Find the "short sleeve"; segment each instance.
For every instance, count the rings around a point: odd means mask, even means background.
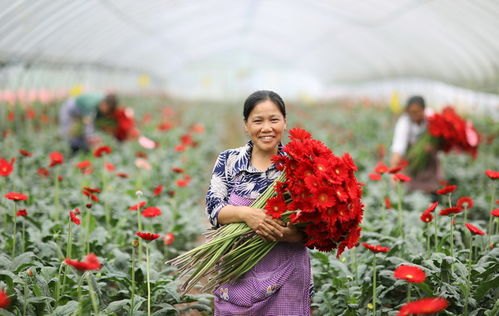
[[[397,153],[401,155],[405,154],[409,142],[410,122],[408,115],[402,115],[398,120],[395,127],[392,145],[391,149],[393,153]]]
[[[231,185],[229,170],[227,170],[227,159],[230,152],[226,151],[219,155],[214,166],[209,188],[206,197],[206,210],[209,220],[213,227],[219,227],[218,219],[218,215],[221,209],[227,205],[228,205],[229,196]]]

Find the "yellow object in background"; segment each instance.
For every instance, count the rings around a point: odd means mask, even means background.
[[[138,77],[138,83],[139,87],[146,87],[150,85],[151,80],[148,74],[143,74]]]
[[[84,85],[82,84],[77,84],[73,86],[72,86],[69,91],[69,95],[72,97],[74,97],[78,96],[82,94],[84,90]]]
[[[390,108],[393,113],[398,114],[400,113],[402,109],[401,107],[399,95],[397,91],[393,91],[391,95],[390,102]]]

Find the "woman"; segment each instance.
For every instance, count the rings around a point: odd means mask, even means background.
[[[415,144],[421,135],[426,131],[427,125],[425,115],[425,100],[419,96],[412,96],[408,101],[405,109],[405,113],[398,119],[395,128],[392,146],[392,153],[391,166],[394,167],[399,165],[411,146]],[[431,147],[427,147],[425,150],[428,157],[428,164],[421,170],[416,171],[409,175],[413,178],[408,184],[410,191],[419,190],[432,195],[440,186],[439,181],[442,177],[439,163],[437,155],[437,148]]]
[[[249,96],[245,102],[243,112],[245,130],[251,140],[243,147],[226,150],[220,154],[215,165],[209,189],[206,198],[206,208],[210,221],[215,228],[230,223],[244,222],[259,235],[266,240],[279,242],[267,256],[241,278],[233,283],[220,285],[215,291],[215,315],[310,315],[310,288],[311,280],[310,261],[307,250],[303,244],[304,238],[302,233],[291,225],[286,226],[281,222],[270,217],[261,209],[253,208],[249,206],[279,176],[280,171],[276,170],[271,160],[272,156],[283,154],[281,140],[286,128],[286,114],[285,105],[280,96],[271,91],[257,91]]]

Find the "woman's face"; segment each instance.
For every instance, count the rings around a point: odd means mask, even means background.
[[[407,109],[407,112],[412,122],[419,124],[424,120],[424,111],[423,107],[416,103],[411,103]]]
[[[281,141],[282,135],[286,127],[286,120],[276,104],[269,100],[266,100],[257,104],[250,113],[246,122],[245,123],[245,128],[253,143],[256,150],[265,153],[276,153],[277,147]]]

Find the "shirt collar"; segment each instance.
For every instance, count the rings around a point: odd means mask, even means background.
[[[254,145],[250,139],[245,146],[240,149],[242,149],[240,153],[243,157],[237,161],[234,168],[236,173],[243,171],[254,173],[262,172],[251,166],[251,156]],[[284,148],[283,144],[279,142],[277,155],[285,155]],[[274,163],[266,171],[275,169]]]

